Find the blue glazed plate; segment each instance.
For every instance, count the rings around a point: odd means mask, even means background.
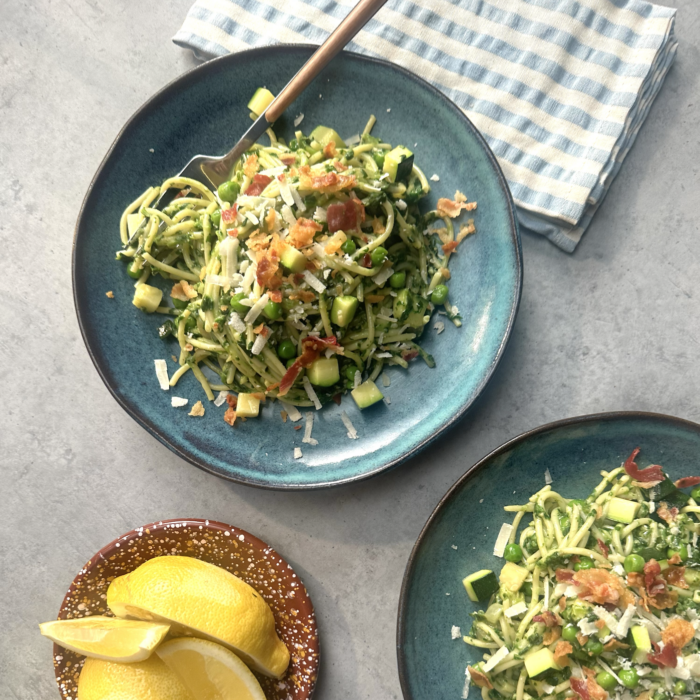
[[[344,52],[315,80],[276,128],[289,139],[293,134],[292,118],[303,112],[305,133],[324,123],[348,137],[361,131],[371,113],[379,118],[374,133],[391,143],[411,146],[427,175],[440,175],[425,206],[433,209],[439,196],[453,197],[457,188],[479,203],[476,220],[478,231],[461,245],[452,265],[451,298],[465,318],[461,330],[448,323],[439,338],[431,328],[422,342],[438,363],[435,370],[415,360],[408,371],[389,371],[391,405],[377,405],[361,414],[348,395],[343,404],[361,439],[349,441],[340,417],[341,409],[331,404],[317,414],[313,434],[319,446],[301,445],[302,432],[281,421],[278,404],[269,401],[260,418],[232,428],[223,421],[224,409],[208,404],[204,418],[193,418],[170,405],[171,395],[188,397],[191,405],[205,396],[191,372],[169,393],[159,389],[152,360],[171,357],[176,345],[159,340],[156,330],[163,318],[141,313],[132,306],[133,282],[114,258],[119,245],[118,224],[122,209],[145,189],[178,172],[193,155],[225,153],[250,124],[246,102],[261,84],[276,92],[309,57],[314,47],[278,46],[250,50],[211,61],[181,76],[148,101],[124,127],[98,170],[85,199],[76,228],[73,263],[74,297],[82,333],[95,366],[115,398],[140,424],[181,457],[210,472],[243,484],[280,489],[316,488],[355,481],[394,466],[427,445],[455,422],[479,395],[499,361],[512,327],[520,298],[522,271],[520,244],[511,197],[499,166],[484,140],[460,110],[440,92],[407,71],[381,61]],[[303,447],[303,459],[293,460],[293,447]]]
[[[675,478],[698,473],[700,466],[700,425],[676,418],[650,413],[631,412],[590,415],[549,424],[515,438],[493,452],[466,472],[439,503],[423,529],[410,556],[403,582],[398,615],[397,648],[400,680],[405,700],[436,700],[461,698],[464,685],[466,666],[483,659],[479,652],[459,639],[451,640],[451,627],[456,624],[465,634],[471,627],[470,613],[480,608],[469,600],[461,582],[464,577],[480,569],[500,570],[504,561],[492,555],[494,543],[502,524],[513,519],[503,511],[503,506],[523,503],[545,485],[544,474],[548,468],[553,479],[552,488],[568,498],[585,498],[600,481],[599,471],[618,467],[636,447],[642,448],[638,460],[640,467],[653,463],[660,464]],[[470,697],[480,697],[479,689],[473,687]]]

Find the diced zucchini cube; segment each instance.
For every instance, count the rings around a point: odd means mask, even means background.
[[[517,592],[521,587],[525,580],[529,576],[529,571],[525,568],[518,565],[512,562],[507,562],[502,569],[500,573],[500,584],[506,589],[511,592]]]
[[[609,519],[626,524],[632,523],[640,507],[640,503],[619,498],[613,497],[610,501],[607,516]]]
[[[311,384],[323,387],[331,386],[339,381],[340,377],[338,361],[335,356],[330,358],[320,358],[314,361],[306,370],[306,374]]]
[[[280,260],[283,266],[293,272],[298,273],[302,272],[305,268],[307,260],[305,256],[298,250],[290,246],[287,246],[282,253]]]
[[[463,583],[470,599],[475,602],[487,601],[493,593],[497,591],[499,587],[498,579],[492,570],[481,570],[470,575],[463,579]]]
[[[358,299],[353,296],[337,296],[334,300],[331,312],[331,321],[336,325],[342,328],[346,327],[350,324],[354,317],[358,307]]]
[[[236,413],[238,417],[243,417],[248,418],[257,417],[259,414],[260,399],[248,393],[239,393],[237,398]]]
[[[560,666],[555,663],[553,651],[546,647],[529,654],[524,657],[524,664],[529,677],[535,679],[552,669],[557,670],[561,670]]]
[[[146,284],[141,284],[136,288],[132,303],[137,307],[148,313],[153,313],[160,305],[162,299],[163,293],[160,289]]]
[[[408,179],[412,171],[414,158],[413,154],[410,150],[403,146],[398,146],[385,155],[383,168],[383,172],[389,175],[390,182],[397,182]]]
[[[337,148],[347,148],[345,143],[336,131],[331,128],[325,126],[319,125],[311,132],[310,136],[311,140],[315,140],[323,147],[327,146],[332,141]]]
[[[352,390],[351,394],[357,405],[361,409],[366,408],[382,400],[384,396],[373,381],[368,380]]]
[[[633,647],[634,647],[633,658],[634,663],[642,664],[647,663],[647,654],[651,651],[652,647],[649,633],[646,627],[639,625],[633,625],[630,630],[630,636]]]
[[[247,106],[249,110],[258,116],[262,114],[272,102],[276,98],[270,91],[263,87],[257,89]]]

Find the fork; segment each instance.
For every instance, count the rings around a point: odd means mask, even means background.
[[[228,153],[220,157],[198,155],[192,158],[177,176],[198,181],[208,187],[212,184],[215,189],[227,180],[236,162],[266,131],[294,101],[317,75],[347,44],[374,15],[385,4],[386,0],[360,0],[326,40],[313,54]],[[173,200],[181,188],[171,188],[163,192],[152,206],[157,209],[163,209]],[[145,219],[123,246],[128,247],[140,234],[145,224]]]

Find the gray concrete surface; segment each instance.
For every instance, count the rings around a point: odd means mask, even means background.
[[[38,635],[37,623],[54,617],[69,582],[89,556],[119,534],[145,522],[172,517],[207,517],[240,525],[272,544],[298,567],[316,605],[322,638],[322,672],[317,697],[323,700],[401,698],[395,659],[395,618],[403,570],[413,542],[438,499],[471,464],[509,438],[548,421],[598,411],[637,409],[662,412],[700,421],[699,185],[700,141],[700,3],[696,0],[666,0],[679,8],[677,60],[626,164],[576,254],[567,256],[542,239],[526,236],[523,241],[526,274],[521,309],[509,348],[490,387],[459,428],[402,468],[357,486],[324,492],[280,494],[231,485],[187,465],[154,440],[118,407],[95,372],[81,340],[72,303],[70,252],[75,219],[88,182],[121,125],[149,95],[194,64],[194,58],[169,42],[191,0],[137,2],[84,0],[5,0],[0,3],[0,178],[4,196],[0,226],[4,263],[0,283],[3,305],[0,338],[0,698],[25,700],[56,697],[49,643]]]

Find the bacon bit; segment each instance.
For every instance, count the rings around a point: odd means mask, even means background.
[[[315,294],[312,292],[304,290],[300,290],[290,294],[290,300],[300,300],[304,302],[311,302],[315,300]]]
[[[271,242],[268,249],[259,252],[258,256],[256,276],[258,284],[262,287],[278,288],[282,282],[281,278],[277,274],[279,268],[279,264],[284,244],[279,238],[278,234],[273,234],[271,238]],[[247,242],[250,248],[250,237]]]
[[[339,392],[332,397],[332,399],[339,407],[341,404],[342,396]]]
[[[296,161],[296,156],[289,154],[285,155],[283,155],[279,157],[282,163],[283,163],[287,166],[289,166],[293,165]]]
[[[581,646],[585,645],[589,638],[589,637],[580,632],[576,634],[576,638],[578,642]]]
[[[106,292],[106,296],[111,299],[115,298],[114,297],[114,294],[112,290]]]
[[[609,651],[617,649],[628,649],[631,647],[627,644],[623,643],[616,639],[612,639],[604,645],[604,650]]]
[[[671,620],[665,629],[662,633],[662,640],[665,645],[675,647],[675,649],[681,650],[695,637],[695,629],[691,623],[682,619],[676,618]]]
[[[606,625],[606,624],[603,620],[599,619],[594,622],[595,626],[600,630],[602,630]]]
[[[317,232],[321,231],[323,227],[314,221],[304,218],[299,218],[294,225],[290,228],[288,237],[284,241],[298,249],[311,245],[313,242],[314,237]]]
[[[601,540],[597,538],[597,543],[600,550],[603,555],[606,559],[609,555],[609,549],[607,545]]]
[[[244,194],[251,196],[256,196],[260,195],[265,188],[272,180],[268,175],[257,174],[253,176],[253,181],[246,190]]]
[[[236,228],[231,228],[233,229],[228,229],[227,232],[228,236],[233,237],[235,237],[234,238],[238,236],[238,229]]]
[[[373,233],[379,235],[385,233],[386,229],[382,221],[377,217],[372,218],[372,227]]]
[[[342,164],[339,160],[335,160],[333,164],[336,169],[337,170],[341,172],[345,171],[349,169],[347,165]]]
[[[567,601],[566,596],[562,596],[559,600],[559,608],[563,611],[566,607],[566,603]]]
[[[259,167],[258,161],[258,157],[256,154],[252,154],[247,158],[245,163],[243,169],[244,174],[248,177],[253,178],[258,171]]]
[[[194,346],[190,343],[189,342],[185,344],[184,348],[187,352],[191,352],[194,350]]]
[[[640,448],[635,448],[623,465],[626,472],[631,478],[639,482],[655,485],[664,480],[664,474],[660,465],[652,465],[640,471],[634,460],[640,451]]]
[[[448,280],[451,279],[451,274],[448,268],[443,267],[439,269],[439,271],[444,280]]]
[[[331,336],[326,338],[318,338],[310,336],[302,340],[302,352],[301,356],[297,358],[287,371],[281,380],[278,395],[281,397],[287,394],[298,376],[302,368],[309,367],[320,355],[324,350],[331,350],[339,354],[343,354],[343,348],[338,344],[335,336]]]
[[[456,218],[460,214],[462,210],[470,211],[475,210],[477,206],[476,202],[468,203],[453,201],[446,198],[439,198],[437,204],[437,210],[438,216],[443,217]]]
[[[299,170],[299,184],[301,189],[306,190],[314,190],[329,193],[355,188],[356,183],[356,179],[355,175],[340,175],[334,172],[324,173],[318,175],[312,174],[309,165],[304,165]]]
[[[652,596],[649,595],[645,586],[645,577],[640,573],[633,572],[627,575],[627,581],[628,585],[638,589],[642,599],[642,606],[649,612],[650,605],[656,609],[661,610],[673,607],[677,604],[678,596],[674,591],[665,591]]]
[[[297,431],[301,429],[301,425],[296,425],[298,426],[294,426],[294,430],[298,430]]]
[[[652,642],[654,652],[648,653],[647,658],[648,662],[661,667],[676,668],[678,653],[674,646],[666,643],[662,651],[660,647],[656,642]]]
[[[476,228],[474,224],[473,220],[471,220],[465,224],[462,224],[456,237],[456,241],[459,245],[466,237],[476,232]]]
[[[679,513],[679,509],[676,506],[669,508],[667,502],[661,502],[660,507],[656,509],[656,513],[664,520],[671,525],[675,521]]]
[[[287,421],[288,415],[286,411],[282,410],[280,413],[282,419],[285,424]]]
[[[323,152],[324,156],[328,159],[333,158],[337,155],[337,151],[335,143],[333,141],[329,141],[329,143],[323,148]]]
[[[372,262],[371,257],[369,253],[365,253],[362,258],[360,262],[361,266],[368,269],[372,267]]]
[[[257,229],[251,232],[247,240],[247,247],[251,250],[257,253],[268,248],[272,240],[272,236],[266,234]]]
[[[347,239],[347,235],[341,230],[337,230],[334,234],[328,241],[325,246],[324,250],[326,254],[333,255],[338,252],[343,244]]]
[[[187,281],[183,280],[173,285],[170,296],[181,301],[188,302],[189,300],[197,297],[197,292]]]
[[[455,251],[459,245],[457,241],[451,241],[442,246],[442,249],[445,254],[451,253]]]
[[[402,353],[402,359],[407,362],[412,360],[416,358],[419,354],[417,350],[407,350]]]
[[[253,333],[256,334],[260,334],[264,328],[265,327],[264,323],[260,323],[257,327],[253,329]]]
[[[595,678],[596,672],[586,666],[582,667],[587,679],[587,689],[592,700],[605,700],[608,698],[608,694],[597,682]]]
[[[677,565],[681,564],[682,560],[679,554],[675,553],[672,557],[668,559],[668,563],[671,565]]]
[[[645,587],[650,596],[654,596],[665,591],[666,585],[664,579],[658,578],[661,571],[660,564],[654,559],[650,559],[643,567]]]
[[[675,486],[680,489],[695,486],[700,484],[700,477],[684,477],[674,482]]]
[[[184,197],[191,192],[191,188],[187,187],[187,188],[180,190],[176,196],[175,195],[174,199],[178,199]]]
[[[559,622],[556,615],[549,611],[545,611],[540,614],[534,617],[533,618],[533,622],[542,622],[546,627],[550,628],[554,627],[559,624]]]
[[[663,577],[667,582],[670,585],[685,589],[689,588],[689,587],[685,579],[685,567],[669,566],[662,574]]]
[[[552,644],[560,638],[561,634],[562,628],[558,626],[548,629],[543,638],[543,644],[546,646]]]
[[[558,641],[554,651],[554,659],[557,664],[561,666],[568,666],[570,662],[568,655],[572,653],[573,649],[572,645],[567,641]]]
[[[254,392],[250,394],[253,398],[255,398],[264,403],[266,401],[266,397],[264,393],[260,392]]]
[[[234,426],[237,417],[236,413],[237,401],[237,397],[233,395],[229,394],[226,398],[228,404],[228,408],[224,415],[224,419],[229,425]]]
[[[490,689],[494,688],[490,680],[487,675],[472,666],[468,666],[467,668],[470,675],[472,681],[477,687]]]
[[[611,572],[602,569],[595,568],[587,570],[581,570],[573,574],[573,581],[581,587],[579,598],[602,605],[608,603],[618,606],[624,605],[627,601],[626,590],[623,580]]]
[[[329,232],[358,230],[365,217],[365,211],[364,207],[360,201],[355,199],[348,199],[346,202],[334,204],[328,206],[326,216]]]
[[[583,700],[591,700],[591,697],[588,691],[588,681],[571,677],[570,680],[570,686],[573,691]]]
[[[205,412],[204,406],[201,401],[197,401],[193,406],[191,410],[188,415],[195,417],[199,417],[204,416]]]
[[[281,303],[283,299],[282,291],[276,290],[268,292],[270,300],[276,303]]]
[[[370,303],[382,303],[385,297],[381,295],[375,295],[371,294],[369,295],[365,295],[365,300]]]
[[[572,582],[574,575],[575,571],[568,569],[557,569],[555,573],[556,578],[558,582]]]

